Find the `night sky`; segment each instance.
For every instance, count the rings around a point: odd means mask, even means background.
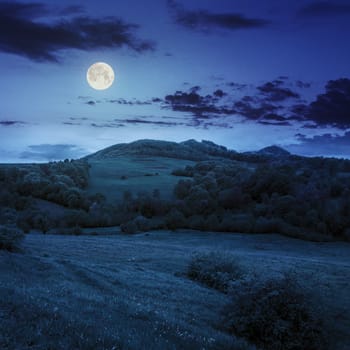
[[[238,151],[249,151],[272,145],[279,145],[296,154],[333,156],[350,158],[350,4],[348,0],[319,1],[261,0],[145,0],[23,1],[0,1],[0,59],[1,65],[0,162],[25,162],[54,160],[79,157],[114,144],[146,138],[181,141],[193,138],[199,141],[205,139]],[[116,80],[110,89],[101,91],[93,90],[86,81],[86,72],[90,65],[99,60],[110,64],[115,72]]]

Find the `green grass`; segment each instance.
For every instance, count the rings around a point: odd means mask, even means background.
[[[135,194],[144,191],[152,191],[159,188],[162,199],[169,199],[173,197],[173,189],[180,178],[171,174],[172,170],[176,168],[195,164],[191,161],[168,158],[141,156],[127,157],[119,157],[115,159],[93,160],[88,160],[91,166],[90,171],[90,182],[87,191],[92,194],[97,193],[101,193],[110,201],[118,201],[122,199],[124,191],[130,191]]]
[[[212,252],[208,253],[198,253],[193,256],[189,264],[187,272],[188,277],[194,280],[202,283],[210,287],[226,293],[229,291],[233,282],[242,278],[244,274],[243,270],[238,260],[233,256],[223,252]]]

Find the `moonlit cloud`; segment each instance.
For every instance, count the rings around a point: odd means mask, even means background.
[[[2,2],[0,5],[0,51],[14,54],[26,57],[32,60],[58,62],[62,58],[61,54],[64,50],[73,49],[88,51],[105,48],[111,49],[125,47],[138,53],[154,50],[154,44],[149,41],[138,39],[134,33],[138,26],[113,17],[99,18],[94,18],[87,16],[81,16],[70,18],[65,17],[49,23],[42,21],[40,17],[52,15],[48,7],[43,4],[37,3]],[[65,10],[71,13],[80,12],[81,8],[73,7],[69,7]]]
[[[259,28],[266,27],[270,22],[264,19],[252,18],[247,17],[239,13],[214,13],[204,10],[189,11],[175,1],[173,0],[168,0],[168,6],[177,24],[192,30],[207,31],[218,29],[233,30],[244,29]]]
[[[339,2],[319,1],[315,1],[303,7],[299,11],[299,15],[302,16],[314,17],[319,16],[327,17],[337,15],[350,15],[350,4],[343,3]]]
[[[325,93],[318,95],[315,101],[312,102],[306,111],[306,117],[311,120],[320,125],[333,125],[340,128],[350,128],[350,79],[346,78],[340,78],[342,79],[332,80],[327,83],[325,87]]]
[[[6,126],[4,127],[10,126],[21,125],[26,124],[26,122],[14,120],[0,120],[0,126]]]
[[[338,135],[329,133],[321,135],[318,135],[311,137],[301,134],[297,135],[298,144],[288,145],[287,148],[290,152],[298,154],[305,154],[311,156],[317,156],[321,155],[328,156],[335,156],[339,157],[350,158],[350,132],[347,132],[343,135]]]

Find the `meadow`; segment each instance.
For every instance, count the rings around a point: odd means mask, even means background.
[[[350,347],[349,329],[350,325],[350,234],[350,161],[342,159],[298,157],[276,147],[244,154],[231,151],[207,141],[199,142],[191,140],[179,144],[162,141],[142,140],[135,143],[116,145],[82,159],[40,164],[0,165],[0,329],[0,348],[7,349],[302,349],[346,349]]]

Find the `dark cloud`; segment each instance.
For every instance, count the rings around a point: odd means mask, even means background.
[[[226,95],[228,95],[220,89],[216,89],[218,90],[214,91],[213,95],[216,97],[221,98],[225,96]]]
[[[25,122],[12,120],[4,120],[0,121],[0,126],[8,126],[21,125],[26,124]]]
[[[89,119],[86,117],[71,117],[68,119],[73,120],[79,120],[84,121]]]
[[[276,126],[291,126],[291,124],[287,121],[275,122],[271,122],[263,120],[259,120],[258,123],[263,125]]]
[[[341,3],[341,2],[318,1],[315,1],[301,8],[298,12],[300,16],[314,17],[319,16],[329,17],[331,15],[350,15],[350,4]]]
[[[75,49],[87,51],[104,48],[117,48],[126,47],[137,52],[142,52],[155,49],[152,42],[140,40],[134,36],[134,32],[139,26],[127,23],[117,18],[110,17],[99,19],[83,16],[74,17],[69,19],[61,19],[49,24],[47,21],[38,22],[37,18],[49,13],[48,8],[39,3],[31,3],[25,4],[17,2],[2,2],[0,5],[0,51],[27,57],[27,58],[38,61],[49,61],[58,62],[60,58],[59,54],[64,50],[71,49]],[[78,8],[70,8],[66,9],[72,13]]]
[[[38,3],[20,3],[13,1],[2,1],[0,4],[0,16],[11,16],[15,18],[32,19],[40,17],[49,14],[49,9],[44,4]]]
[[[247,102],[247,101],[246,97],[241,100],[234,103],[234,107],[236,112],[237,113],[248,119],[253,120],[257,120],[267,115],[271,115],[271,114],[279,109],[279,107],[275,105],[270,103],[262,102],[257,105],[253,105],[251,102]]]
[[[97,128],[119,128],[124,126],[123,124],[110,122],[111,123],[91,123],[90,126]]]
[[[268,82],[256,88],[264,95],[267,100],[277,102],[283,101],[292,98],[298,99],[300,96],[299,94],[289,89],[290,88],[283,87],[284,81],[278,79],[270,82]]]
[[[234,90],[238,90],[239,91],[243,90],[249,86],[247,84],[243,84],[234,82],[230,82],[226,84],[228,86],[234,89]]]
[[[337,135],[333,135],[329,133],[322,135],[315,136],[311,138],[305,136],[305,135],[299,134],[295,135],[300,143],[298,144],[285,146],[286,149],[292,153],[299,154],[303,154],[311,156],[334,156],[341,157],[350,158],[350,132],[346,132],[343,136]]]
[[[59,11],[59,14],[64,16],[71,15],[80,14],[85,12],[85,10],[83,6],[77,5],[71,5]]]
[[[309,82],[304,82],[300,80],[297,80],[296,83],[295,83],[298,88],[309,88],[311,87],[311,83]]]
[[[204,129],[208,129],[213,127],[215,128],[220,128],[231,129],[235,128],[231,125],[227,123],[218,123],[210,122],[206,122],[202,124],[202,126]]]
[[[90,100],[84,103],[91,106],[95,106],[97,102],[93,101],[94,100]]]
[[[189,90],[189,92],[177,91],[175,94],[166,96],[164,101],[165,105],[164,104],[163,108],[170,108],[175,111],[188,112],[192,113],[195,117],[200,118],[208,118],[210,114],[223,115],[229,115],[234,113],[233,109],[223,106],[217,104],[219,98],[215,97],[217,96],[209,95],[203,96],[197,93],[200,89],[198,86]]]
[[[149,105],[153,103],[151,102],[157,102],[155,101],[143,101],[135,99],[131,100],[126,100],[122,98],[117,99],[107,100],[107,102],[115,104],[124,105]]]
[[[83,125],[81,123],[77,122],[62,122],[63,125]]]
[[[340,128],[346,128],[350,127],[350,79],[344,78],[330,81],[326,84],[326,93],[318,95],[316,100],[310,104],[305,114],[306,118],[312,120],[320,125],[333,125]]]
[[[302,128],[309,129],[315,129],[319,128],[319,125],[315,124],[307,123],[308,124],[304,124],[302,127]]]
[[[29,150],[21,153],[20,158],[25,159],[39,161],[47,161],[62,160],[68,158],[77,158],[81,157],[87,153],[87,151],[75,145],[67,144],[41,144],[39,145],[34,145],[28,146]]]
[[[142,124],[161,126],[175,126],[184,125],[184,123],[172,122],[158,121],[141,119],[137,118],[133,118],[135,119],[115,119],[116,122],[127,124],[131,124],[135,125]]]
[[[273,113],[268,113],[263,116],[264,120],[277,121],[279,122],[287,120],[286,119],[286,118],[280,115]]]
[[[264,19],[248,18],[241,14],[237,13],[211,13],[204,10],[192,11],[188,11],[174,0],[168,0],[169,7],[175,19],[176,23],[189,29],[204,31],[209,31],[215,29],[222,29],[231,30],[255,28],[259,28],[266,27],[270,22]]]

